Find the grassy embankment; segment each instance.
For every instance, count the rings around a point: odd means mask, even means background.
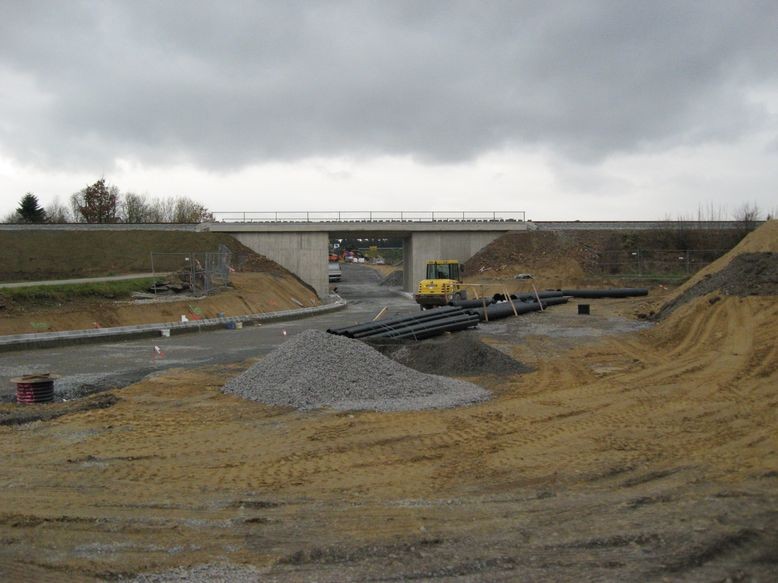
[[[33,305],[45,305],[87,298],[122,299],[130,298],[133,292],[146,290],[156,280],[153,278],[139,278],[139,279],[73,284],[51,285],[35,285],[0,289],[0,294],[16,304]]]
[[[155,255],[154,270],[166,272],[178,270],[185,265],[185,257],[195,253],[216,252],[222,244],[232,251],[232,265],[238,267],[242,258],[250,258],[254,263],[253,271],[278,272],[279,266],[262,258],[227,234],[172,231],[32,231],[0,231],[0,282],[15,282],[94,277],[152,272],[151,255]]]

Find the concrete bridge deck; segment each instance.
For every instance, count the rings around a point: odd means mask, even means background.
[[[334,238],[362,237],[367,238],[393,237],[403,239],[404,265],[404,289],[412,292],[419,281],[425,277],[426,262],[431,259],[454,259],[464,262],[485,246],[507,232],[524,231],[533,228],[530,223],[517,220],[489,219],[485,220],[467,219],[463,220],[395,220],[283,222],[216,222],[201,225],[203,230],[228,233],[253,250],[272,259],[311,285],[322,298],[329,292],[327,258],[330,240]]]

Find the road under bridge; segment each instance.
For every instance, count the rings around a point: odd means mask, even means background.
[[[404,290],[413,291],[418,281],[424,278],[427,261],[431,259],[452,259],[464,262],[495,239],[506,233],[532,229],[531,223],[513,217],[523,217],[523,213],[511,213],[509,218],[502,218],[496,213],[480,213],[474,218],[444,218],[424,220],[413,218],[401,220],[397,219],[280,221],[271,220],[209,223],[201,226],[203,230],[228,233],[251,249],[275,261],[312,286],[321,298],[329,293],[328,272],[327,268],[329,244],[332,239],[347,238],[399,238],[403,240],[404,265]]]

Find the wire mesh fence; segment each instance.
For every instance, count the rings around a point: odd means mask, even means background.
[[[218,251],[212,252],[193,252],[185,253],[151,252],[151,266],[154,277],[158,274],[177,279],[179,284],[196,296],[208,295],[228,286],[230,279],[232,253],[226,245],[219,245]]]
[[[600,274],[624,277],[644,278],[648,279],[658,277],[665,279],[682,279],[687,277],[706,266],[728,251],[728,249],[707,249],[689,250],[667,249],[635,248],[630,250],[618,250],[602,251],[598,253],[596,262],[591,266],[592,270]]]

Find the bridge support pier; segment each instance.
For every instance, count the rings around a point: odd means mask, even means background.
[[[403,281],[404,291],[415,292],[419,281],[425,278],[427,261],[435,259],[446,259],[457,260],[463,263],[469,259],[481,249],[505,233],[504,231],[463,231],[459,232],[412,232],[410,237],[404,240],[404,277]]]

